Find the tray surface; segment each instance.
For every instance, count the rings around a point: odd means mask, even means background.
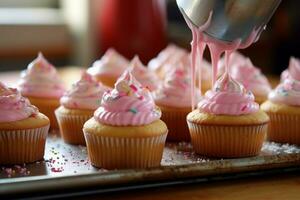
[[[108,172],[108,170],[95,168],[90,163],[87,156],[87,150],[85,146],[77,146],[64,143],[62,139],[53,134],[48,136],[45,153],[45,160],[25,165],[4,166],[0,167],[0,183],[8,183],[19,177],[29,177],[38,176],[49,177],[76,176],[86,174],[101,173]],[[165,148],[161,165],[161,169],[170,166],[176,167],[180,166],[200,164],[203,166],[212,166],[217,164],[221,167],[229,168],[233,169],[238,166],[234,166],[235,163],[241,163],[246,166],[255,163],[263,168],[264,165],[282,163],[280,164],[295,162],[296,165],[300,157],[300,148],[294,145],[283,144],[279,144],[271,142],[265,142],[260,155],[255,157],[238,159],[208,159],[194,153],[191,143],[180,142],[182,143],[167,143]],[[123,170],[110,170],[117,173]],[[228,166],[223,166],[225,164]]]

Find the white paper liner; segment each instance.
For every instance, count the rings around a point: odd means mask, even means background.
[[[45,146],[45,142],[48,134],[49,125],[39,128],[19,130],[0,130],[0,164],[17,164],[28,163],[43,159]]]
[[[85,145],[86,145],[85,139],[84,136],[82,129],[85,122],[90,119],[93,115],[66,115],[62,114],[57,110],[56,109],[55,114],[58,122],[61,135],[65,142],[72,144]]]
[[[88,152],[91,163],[95,166],[100,168],[111,169],[136,168],[145,168],[159,166],[161,161],[167,134],[159,135],[161,136],[138,138],[130,138],[108,137],[92,134],[85,132],[85,137],[87,145]]]
[[[268,132],[268,140],[276,142],[283,143],[295,144],[300,145],[300,116],[296,115],[283,114],[275,113],[266,113],[269,115],[270,119],[270,124]]]
[[[228,126],[200,125],[188,122],[189,127],[191,136],[191,141],[196,153],[206,156],[211,157],[220,157],[224,158],[237,157],[245,157],[258,155],[261,149],[267,133],[268,124],[257,125],[249,126]]]

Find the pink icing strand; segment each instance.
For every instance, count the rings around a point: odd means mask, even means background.
[[[104,93],[100,107],[96,110],[94,114],[94,118],[101,123],[116,126],[137,126],[149,124],[157,120],[161,117],[161,113],[159,109],[155,106],[153,99],[149,90],[142,86],[131,74],[130,70],[126,70],[122,75],[117,81],[113,90]]]
[[[202,26],[198,28],[196,27],[185,17],[184,18],[189,28],[191,29],[193,38],[191,44],[191,95],[192,103],[191,101],[192,109],[193,111],[195,107],[195,89],[196,87],[195,82],[196,76],[195,71],[197,63],[197,57],[199,60],[199,75],[201,75],[201,66],[203,58],[203,54],[206,46],[206,44],[201,42],[203,39],[202,31],[204,31],[209,25],[211,20],[212,14],[212,12],[210,12],[209,17],[206,23]],[[201,90],[201,76],[199,76],[199,84],[200,94],[202,93]],[[197,53],[199,53],[199,58],[197,54]]]
[[[35,106],[31,105],[28,99],[21,96],[20,92],[17,89],[9,88],[1,82],[0,83],[0,123],[5,122],[11,122],[25,119],[31,116],[38,114],[38,110]]]

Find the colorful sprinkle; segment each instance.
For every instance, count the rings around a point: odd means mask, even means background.
[[[132,84],[131,83],[130,87],[135,93],[137,90],[136,86]]]
[[[131,108],[130,107],[129,112],[133,112],[131,113],[136,114],[138,112],[137,109],[133,108]]]
[[[247,107],[247,105],[246,105],[242,107],[241,111],[245,111],[245,110]]]

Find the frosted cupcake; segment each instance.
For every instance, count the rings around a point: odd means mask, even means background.
[[[245,157],[258,155],[260,151],[267,132],[267,128],[269,120],[268,115],[259,109],[259,105],[254,101],[254,97],[252,93],[247,91],[242,85],[230,77],[230,75],[226,73],[215,83],[213,90],[208,91],[198,105],[199,108],[188,114],[187,119],[191,137],[191,141],[196,152],[197,153],[205,156],[212,157],[230,158],[231,157]]]
[[[94,112],[100,105],[101,99],[104,92],[109,90],[110,88],[104,86],[99,83],[90,75],[85,72],[83,72],[80,80],[74,84],[73,84],[71,89],[64,94],[60,100],[61,105],[55,112],[58,121],[61,134],[64,141],[68,143],[75,144],[85,145],[85,141],[82,129],[85,122],[92,117]]]
[[[272,141],[283,143],[288,143],[300,145],[300,60],[292,57],[290,60],[288,69],[285,73],[285,77],[279,85],[272,91],[270,93],[266,102],[261,105],[261,109],[265,111],[269,116],[271,121],[268,133],[268,139]]]
[[[64,86],[54,66],[45,59],[41,53],[39,53],[37,58],[31,62],[28,66],[27,70],[24,70],[21,74],[21,78],[19,82],[19,88],[22,95],[28,98],[33,105],[37,106],[39,110],[43,113],[50,119],[51,127],[55,129],[58,128],[57,121],[55,117],[54,110],[60,105],[59,100],[65,91]]]
[[[95,61],[92,66],[86,71],[90,74],[95,77],[96,80],[100,82],[109,87],[113,87],[115,83],[118,78],[124,71],[127,67],[129,63],[129,61],[124,57],[118,53],[118,52],[111,48],[107,50],[100,60]]]
[[[182,65],[178,67],[173,69],[166,77],[165,81],[160,87],[154,94],[155,103],[159,106],[162,112],[162,119],[167,125],[169,130],[167,139],[170,141],[190,141],[189,131],[187,126],[186,119],[187,114],[191,111],[191,84],[189,75],[188,71],[186,67]],[[200,94],[197,89],[195,101],[199,101]]]
[[[246,58],[245,61],[241,61],[233,65],[232,66],[231,74],[233,78],[243,84],[246,89],[251,91],[254,95],[255,97],[255,101],[260,104],[267,100],[268,93],[271,91],[271,86],[266,77],[262,74],[260,70],[254,66],[249,58]]]
[[[131,62],[129,67],[133,76],[145,87],[149,89],[151,91],[153,91],[157,89],[160,82],[160,80],[156,74],[152,71],[151,71],[143,65],[138,56],[135,56]]]
[[[158,56],[149,61],[148,65],[149,69],[155,72],[163,80],[167,72],[171,69],[173,65],[178,65],[178,63],[183,63],[188,66],[189,60],[189,53],[184,49],[177,46],[173,44],[170,44],[158,54]]]
[[[155,167],[160,165],[161,160],[167,134],[167,128],[164,122],[160,120],[161,112],[155,105],[150,92],[139,83],[127,69],[122,76],[117,81],[113,90],[104,93],[101,104],[94,114],[94,117],[86,122],[83,129],[87,145],[88,153],[92,165],[108,169],[135,168],[140,168]]]
[[[28,163],[43,159],[46,139],[48,132],[50,123],[48,118],[45,115],[41,114],[35,106],[31,105],[28,99],[21,96],[20,92],[13,88],[9,88],[0,82],[0,165],[7,164],[17,164]]]

